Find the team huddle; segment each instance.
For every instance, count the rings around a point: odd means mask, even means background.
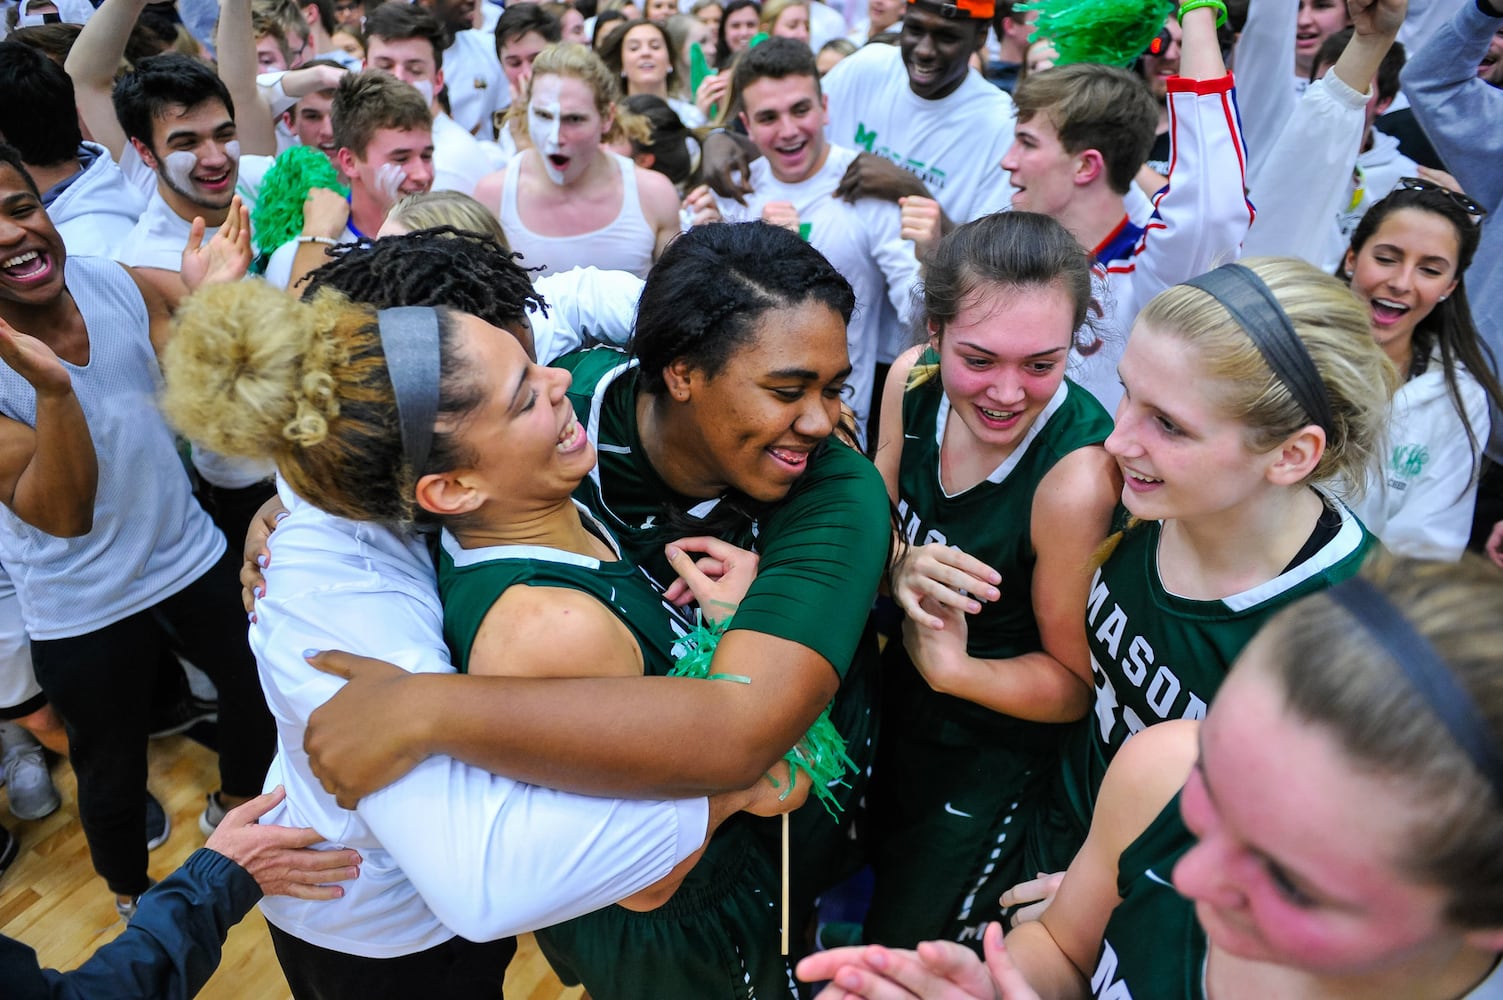
[[[520,935],[529,932],[560,981],[600,1000],[1294,996],[1503,998],[1503,575],[1503,530],[1503,300],[1499,299],[1503,10],[1481,0],[1187,0],[1129,13],[1118,0],[824,3],[820,0],[477,2],[19,0],[0,46],[0,746],[10,811],[28,822],[62,807],[49,770],[65,757],[77,779],[77,821],[127,930],[74,972],[46,971],[26,944],[0,935],[0,979],[40,995],[191,997],[213,976],[227,930],[257,903],[295,998],[499,997]],[[147,868],[171,821],[147,786],[146,740],[212,722],[221,779],[197,818],[207,844],[158,884]],[[25,849],[24,834],[0,831],[0,874]]]

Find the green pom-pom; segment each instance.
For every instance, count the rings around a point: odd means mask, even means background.
[[[830,719],[828,706],[800,740],[783,758],[789,765],[793,780],[781,796],[785,798],[791,793],[801,770],[811,783],[811,792],[837,820],[841,807],[834,789],[844,786],[846,773],[855,773],[857,768],[846,752],[844,740]],[[751,684],[751,679],[744,676],[710,672],[714,652],[730,623],[730,617],[708,626],[699,618],[694,629],[678,640],[672,651],[676,661],[668,676],[680,676]]]
[[[303,206],[309,191],[315,188],[327,188],[347,197],[349,189],[341,184],[338,173],[325,154],[312,147],[295,146],[280,154],[264,176],[251,216],[252,226],[260,253],[269,255],[299,234],[303,225]]]
[[[1055,64],[1094,63],[1126,67],[1141,55],[1162,28],[1165,20],[1176,9],[1172,0],[1036,0],[1016,6],[1015,10],[1040,12],[1029,40],[1048,39],[1059,54]]]

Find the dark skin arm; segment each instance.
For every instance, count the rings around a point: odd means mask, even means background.
[[[709,134],[701,144],[702,154],[701,174],[704,181],[718,195],[745,204],[745,196],[753,192],[749,184],[749,164],[761,155],[747,137],[728,131]]]
[[[82,408],[73,391],[69,374],[50,347],[0,321],[0,360],[27,380],[37,393],[35,429],[13,420],[0,418],[0,502],[4,502],[19,518],[39,530],[58,537],[78,537],[91,531],[98,476],[97,458]]]
[[[836,196],[852,203],[861,198],[870,198],[897,203],[901,198],[916,196],[932,200],[932,194],[918,177],[884,157],[862,152],[850,164],[835,191]],[[954,227],[954,223],[941,211],[941,233],[949,233]]]
[[[715,658],[717,671],[750,677],[750,685],[682,678],[535,678],[411,675],[378,661],[329,651],[309,659],[314,666],[351,681],[310,717],[304,742],[316,775],[344,807],[394,780],[431,754],[448,754],[467,763],[523,781],[571,792],[636,797],[687,797],[748,788],[797,742],[836,692],[839,678],[831,664],[806,646],[766,634],[734,629],[723,638]],[[613,748],[603,759],[601,746]]]

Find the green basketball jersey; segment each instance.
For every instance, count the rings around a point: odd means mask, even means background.
[[[1118,891],[1122,901],[1110,916],[1091,981],[1091,996],[1106,1000],[1203,1000],[1208,939],[1195,916],[1194,904],[1179,894],[1170,882],[1174,866],[1196,841],[1183,823],[1177,794],[1146,830],[1123,851],[1118,863]]]
[[[947,494],[940,480],[940,448],[952,410],[937,377],[903,393],[903,446],[899,477],[899,511],[905,536],[912,545],[935,543],[953,545],[994,567],[1001,575],[1001,599],[984,604],[980,613],[968,616],[968,653],[979,658],[1007,658],[1041,649],[1038,628],[1033,614],[1031,584],[1035,558],[1030,534],[1033,498],[1039,483],[1062,457],[1081,448],[1102,443],[1114,427],[1111,418],[1090,393],[1065,380],[1010,456],[983,481],[956,495]],[[938,356],[930,349],[918,363],[937,364]]]
[[[580,591],[596,598],[629,629],[641,649],[646,675],[665,676],[673,665],[672,647],[683,632],[657,592],[628,559],[605,562],[576,553],[540,546],[507,545],[465,549],[445,530],[440,548],[438,580],[444,611],[444,632],[457,668],[465,673],[475,637],[488,611],[510,586],[557,587]]]
[[[1315,553],[1266,583],[1220,600],[1190,600],[1167,592],[1160,581],[1157,562],[1161,525],[1154,521],[1128,530],[1115,551],[1093,578],[1086,614],[1095,686],[1092,711],[1067,734],[1057,805],[1064,810],[1074,831],[1073,843],[1057,844],[1066,863],[1084,840],[1100,784],[1113,755],[1129,737],[1149,725],[1171,719],[1199,719],[1242,648],[1271,616],[1296,600],[1329,587],[1355,574],[1376,542],[1355,516],[1335,499],[1326,500],[1335,506],[1341,522],[1334,536]]]
[[[811,456],[807,468],[783,500],[755,511],[716,520],[715,535],[733,544],[759,552],[759,574],[732,621],[731,628],[761,632],[793,641],[817,651],[844,677],[858,647],[886,560],[890,534],[889,505],[881,477],[866,457],[832,438]],[[666,543],[693,532],[693,521],[709,517],[724,500],[687,498],[671,491],[650,464],[643,449],[636,420],[637,375],[634,361],[613,348],[595,348],[566,355],[554,363],[573,372],[570,400],[598,451],[598,464],[576,494],[620,540],[624,550],[662,590],[676,577],[663,554]]]

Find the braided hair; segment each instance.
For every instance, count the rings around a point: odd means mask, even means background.
[[[850,285],[816,249],[788,229],[760,222],[696,226],[670,243],[650,273],[641,295],[630,352],[639,362],[637,390],[654,397],[667,393],[664,370],[676,360],[685,360],[711,378],[720,372],[735,354],[754,341],[761,318],[766,311],[818,302],[849,321],[856,301]],[[665,501],[659,523],[684,533],[724,536],[741,523],[758,520],[773,506],[730,489],[708,517],[696,518]],[[829,443],[825,440],[816,449],[811,460]]]
[[[825,305],[848,323],[856,302],[850,285],[818,250],[787,229],[759,222],[697,226],[672,241],[650,273],[640,299],[630,353],[640,362],[640,388],[652,396],[666,392],[665,368],[682,358],[713,378],[737,351],[754,338],[763,312],[813,302]]]
[[[524,326],[527,312],[548,313],[545,299],[532,287],[528,272],[490,236],[441,225],[364,243],[347,244],[330,251],[338,254],[307,276],[302,297],[308,301],[320,288],[331,287],[355,301],[380,309],[404,306],[440,306],[477,316],[493,326],[515,330]]]

